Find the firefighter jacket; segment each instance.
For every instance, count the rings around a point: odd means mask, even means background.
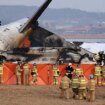
[[[33,67],[31,73],[31,75],[36,77],[37,76],[38,76],[37,68],[35,67]]]
[[[94,79],[90,79],[88,83],[88,90],[95,90],[95,80]]]
[[[95,68],[95,76],[101,76],[102,70],[100,66],[98,65],[96,65]]]
[[[99,55],[95,55],[95,59],[96,61],[100,60],[100,56]]]
[[[79,78],[78,77],[74,77],[71,82],[72,89],[73,88],[78,88],[79,86]]]
[[[60,84],[60,89],[66,89],[70,88],[71,84],[71,83],[70,79],[66,76],[64,76],[61,81]]]
[[[21,71],[20,65],[17,65],[16,68],[16,75],[21,75],[22,69]]]
[[[102,76],[105,77],[105,66],[103,66],[102,69]]]
[[[30,71],[29,64],[25,64],[23,65],[24,73],[25,74],[29,74],[29,69]]]
[[[86,89],[87,83],[85,78],[83,77],[79,79],[79,89]]]
[[[3,64],[0,64],[0,75],[3,75]]]
[[[53,76],[59,76],[60,74],[59,68],[57,67],[53,67]]]
[[[81,75],[83,72],[81,68],[79,67],[78,66],[75,70],[75,74],[77,75]]]

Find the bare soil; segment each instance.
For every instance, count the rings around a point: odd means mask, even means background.
[[[72,98],[72,94],[71,93],[71,98],[68,100],[59,98],[60,94],[60,90],[58,86],[27,86],[19,85],[21,86],[13,85],[0,85],[0,105],[105,105],[105,87],[97,87],[96,90],[96,101],[94,102],[89,102],[85,100],[75,100]]]

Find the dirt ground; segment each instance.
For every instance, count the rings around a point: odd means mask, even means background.
[[[76,100],[72,99],[72,93],[71,95],[71,99],[68,100],[59,98],[60,94],[60,90],[59,90],[58,86],[27,86],[19,85],[21,86],[13,85],[0,85],[0,105],[105,105],[105,87],[97,87],[96,92],[96,101],[94,102],[88,102],[85,100]]]

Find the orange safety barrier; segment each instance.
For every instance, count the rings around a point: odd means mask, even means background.
[[[93,64],[81,64],[80,67],[82,68],[83,72],[83,73],[87,79],[89,79],[89,75],[92,74],[94,74],[94,69],[95,65]],[[73,64],[72,67],[75,69],[77,66],[77,64]]]
[[[49,85],[53,84],[53,74],[52,69],[53,65],[51,64],[38,64],[37,67],[38,72],[37,83],[39,85]],[[16,64],[12,63],[5,63],[4,66],[3,76],[4,84],[16,84],[16,77],[15,72]],[[83,70],[84,75],[89,79],[89,75],[94,73],[94,64],[81,64],[81,66]],[[60,66],[59,64],[60,74],[61,74],[59,78],[58,77],[59,84],[61,80],[61,79],[64,75],[66,71],[65,72],[65,68],[69,65],[65,64],[61,64]],[[31,83],[32,78],[31,74],[32,64],[30,64],[30,77],[29,79]],[[74,69],[75,69],[77,65],[75,64],[72,65]],[[21,77],[22,79],[22,83],[23,81],[23,72]],[[50,68],[50,70],[47,69]]]

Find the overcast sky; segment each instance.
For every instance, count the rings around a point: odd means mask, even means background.
[[[71,8],[84,10],[94,12],[92,11],[97,12],[105,12],[105,0],[52,0],[52,2],[49,7],[52,8]],[[28,6],[33,5],[37,5],[38,6],[42,4],[40,3],[42,3],[46,0],[0,0],[0,5],[30,5]]]

